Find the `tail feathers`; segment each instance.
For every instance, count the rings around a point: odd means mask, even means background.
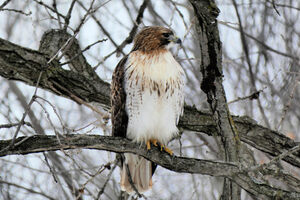
[[[126,192],[130,194],[134,192],[134,190],[132,186],[129,181],[129,178],[126,167],[127,168],[126,163],[128,167],[130,173],[131,179],[135,187],[139,193],[143,193],[148,190],[151,189],[152,185],[152,166],[151,162],[147,160],[142,157],[132,154],[125,154],[125,162],[123,162],[123,166],[121,172],[121,189]]]

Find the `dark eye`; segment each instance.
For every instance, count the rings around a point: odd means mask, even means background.
[[[169,32],[170,33],[163,33],[163,36],[167,38],[171,35],[173,34]]]

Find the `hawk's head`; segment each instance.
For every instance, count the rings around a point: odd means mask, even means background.
[[[181,43],[180,39],[174,35],[173,31],[167,28],[156,26],[152,26],[150,27],[148,26],[144,28],[135,36],[134,41],[133,51],[139,50],[145,53],[148,53],[159,50],[165,50],[169,48],[172,44],[177,43]]]

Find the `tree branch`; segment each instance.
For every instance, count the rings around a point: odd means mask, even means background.
[[[279,197],[285,199],[300,199],[300,193],[288,191],[273,187],[258,181],[256,177],[252,175],[251,171],[247,171],[246,169],[242,169],[236,164],[227,162],[227,163],[216,161],[192,158],[172,156],[162,150],[161,152],[159,147],[154,147],[149,150],[148,151],[145,145],[141,145],[134,143],[127,139],[115,137],[95,135],[82,135],[78,134],[74,135],[70,134],[59,138],[59,142],[56,136],[52,135],[36,135],[28,137],[20,137],[15,140],[15,146],[9,149],[8,151],[0,153],[0,157],[8,155],[14,155],[44,152],[47,151],[65,150],[82,148],[87,149],[91,149],[104,150],[119,153],[135,153],[162,166],[163,167],[176,172],[187,173],[194,173],[219,177],[224,177],[228,178],[252,194],[258,196],[264,197],[264,199]],[[2,140],[0,143],[0,149],[7,147],[11,142],[11,140]]]
[[[15,140],[15,146],[4,152],[0,152],[0,157],[10,155],[14,155],[36,153],[48,151],[52,151],[83,148],[86,149],[91,149],[104,150],[119,153],[135,153],[155,162],[166,168],[177,172],[198,173],[215,176],[228,176],[239,171],[235,164],[189,158],[177,157],[171,157],[168,153],[160,151],[160,148],[152,148],[148,152],[145,145],[138,145],[128,139],[116,137],[95,135],[69,134],[61,137],[57,141],[57,136],[53,135],[39,135],[19,137]],[[0,140],[0,150],[6,147],[10,144],[11,140]]]
[[[88,102],[97,102],[103,105],[110,105],[109,95],[110,93],[110,85],[99,78],[97,79],[93,79],[83,75],[83,74],[63,69],[59,66],[59,62],[55,59],[46,69],[47,62],[50,58],[50,56],[41,52],[21,47],[0,38],[0,76],[8,79],[21,81],[33,86],[36,84],[40,71],[44,71],[39,86],[44,89],[49,90],[58,95],[67,97],[72,99],[70,93]],[[65,88],[69,93],[61,89]],[[77,53],[76,51],[73,55]]]

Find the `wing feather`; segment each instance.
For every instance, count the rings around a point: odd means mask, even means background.
[[[112,110],[111,114],[112,126],[112,136],[126,137],[127,128],[128,122],[128,116],[125,109],[126,101],[126,93],[124,88],[125,66],[128,56],[125,56],[118,64],[114,71],[112,78],[111,91],[111,100]]]

